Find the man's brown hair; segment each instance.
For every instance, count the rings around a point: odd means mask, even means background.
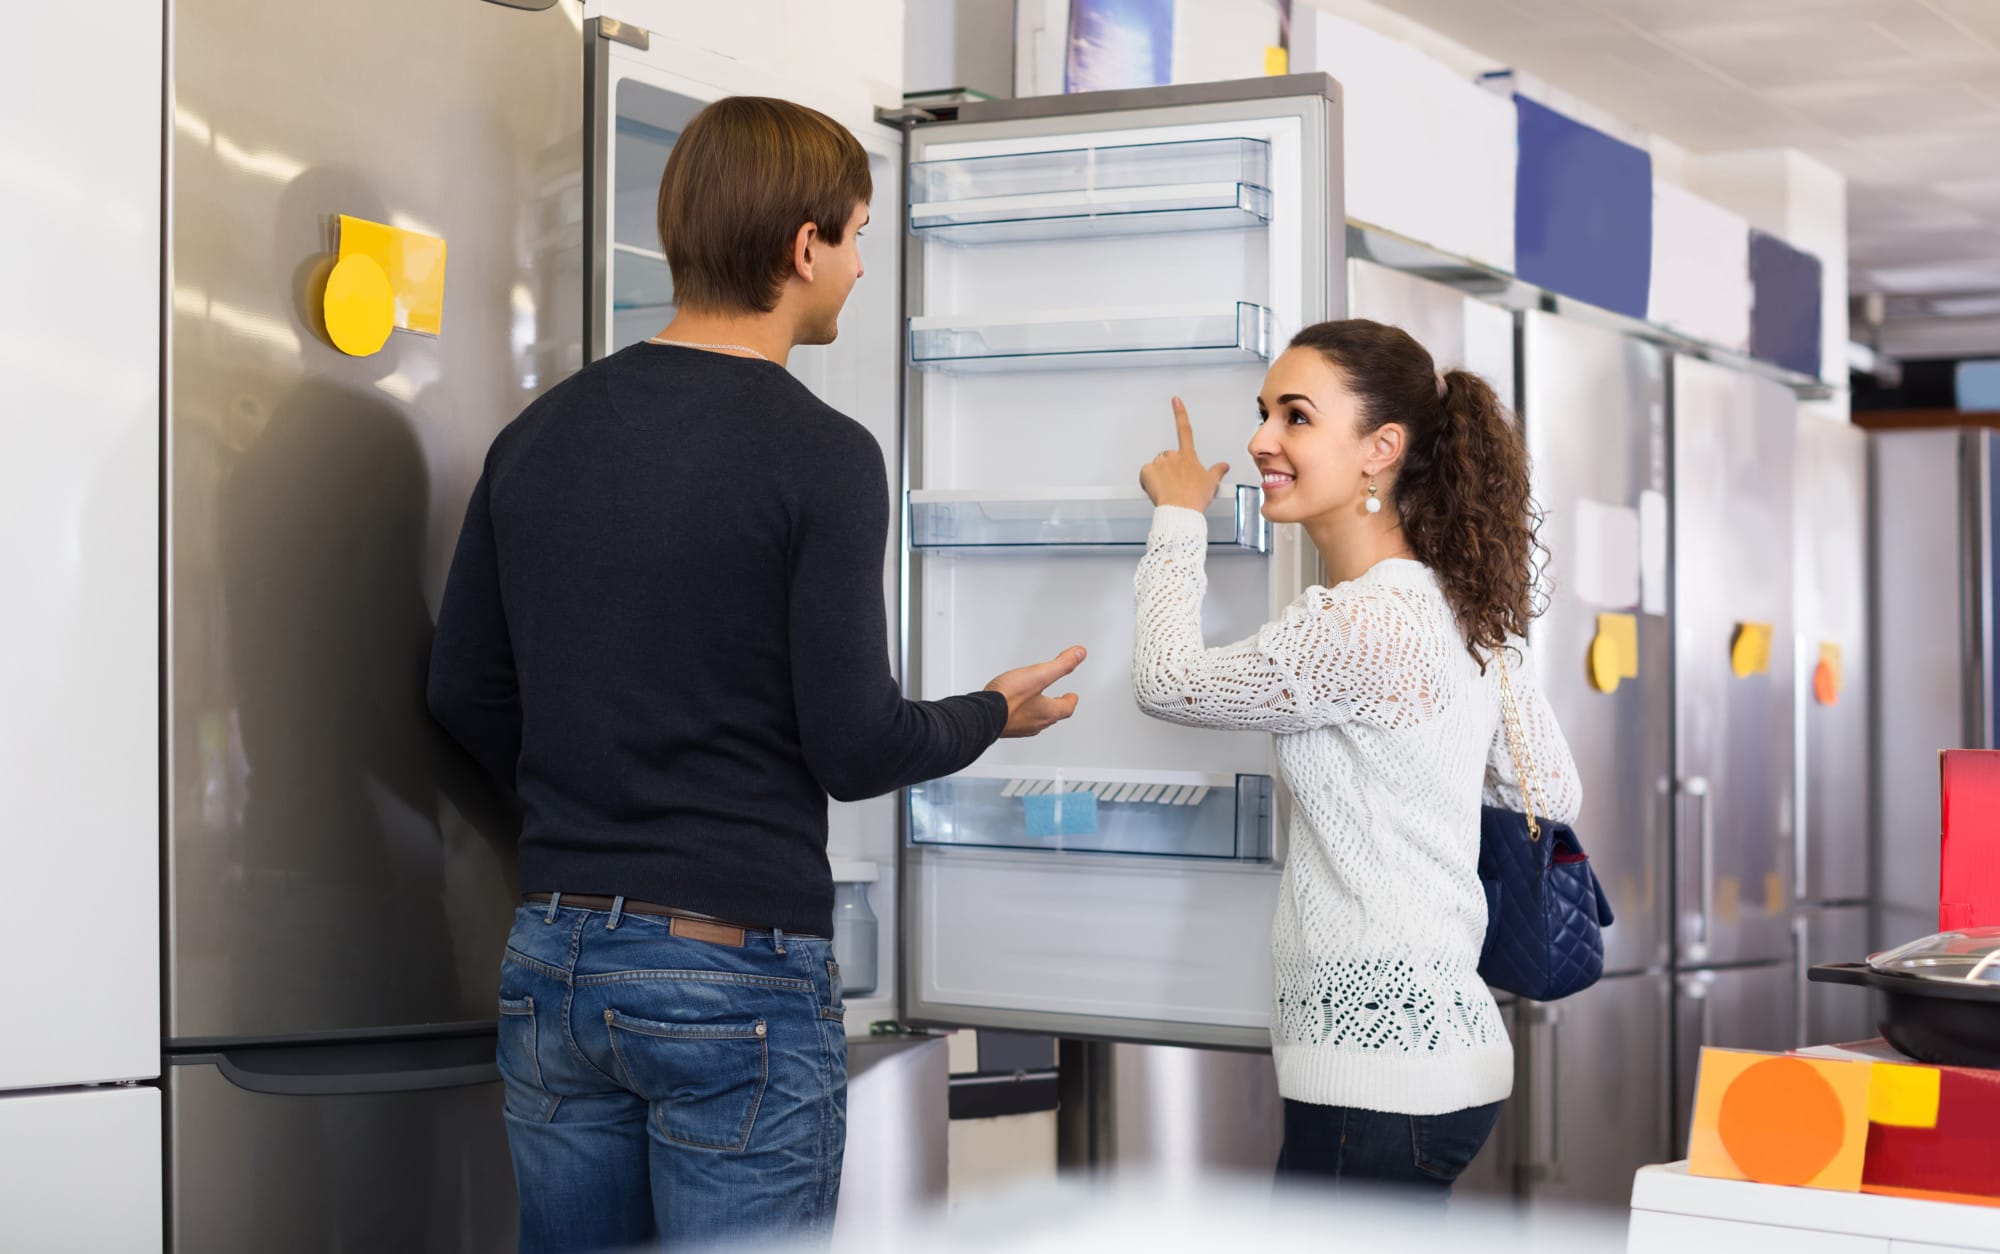
[[[774,308],[792,266],[792,249],[799,227],[812,222],[828,245],[839,246],[854,208],[872,198],[872,179],[865,150],[845,127],[813,109],[777,98],[728,97],[708,105],[690,122],[672,148],[663,173],[658,202],[658,228],[672,274],[676,305],[700,312],[768,312]]]

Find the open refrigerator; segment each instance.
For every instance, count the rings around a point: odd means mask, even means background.
[[[1268,927],[1282,866],[1285,801],[1268,736],[1183,730],[1144,717],[1129,697],[1133,571],[1151,519],[1136,469],[1172,439],[1170,397],[1187,400],[1201,447],[1235,466],[1212,508],[1206,632],[1213,640],[1247,636],[1318,576],[1317,557],[1294,529],[1264,523],[1255,468],[1244,454],[1265,365],[1299,327],[1345,313],[1338,88],[1320,75],[961,106],[952,120],[880,113],[831,87],[786,83],[607,16],[586,24],[585,356],[598,357],[655,334],[673,315],[671,279],[655,233],[655,192],[670,146],[693,113],[722,94],[781,95],[823,110],[851,129],[869,154],[876,192],[861,246],[865,275],[848,301],[836,344],[796,350],[789,367],[822,398],[875,433],[902,508],[883,571],[898,675],[916,699],[977,689],[998,672],[1082,642],[1093,656],[1066,685],[1082,695],[1077,717],[1031,741],[1003,741],[969,769],[889,798],[832,806],[828,851],[843,901],[865,885],[879,920],[871,962],[837,921],[852,1038],[960,1025],[1082,1039],[1101,1092],[1152,1091],[1169,1076],[1206,1161],[1268,1171],[1278,1118],[1268,1047]],[[1122,1162],[1179,1163],[1191,1150],[1166,1142],[1121,1099],[1092,1103],[1086,1139]]]

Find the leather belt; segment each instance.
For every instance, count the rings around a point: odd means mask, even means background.
[[[705,917],[666,905],[625,898],[622,907],[623,912],[670,919],[669,931],[672,936],[741,948],[748,934],[768,932],[772,929],[750,928]],[[562,893],[559,905],[608,912],[616,907],[617,899],[600,895]],[[540,892],[525,895],[525,901],[547,905],[554,897],[552,893]],[[825,939],[799,933],[800,939]]]

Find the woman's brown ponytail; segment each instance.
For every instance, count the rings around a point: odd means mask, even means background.
[[[1360,398],[1364,434],[1392,422],[1402,425],[1407,435],[1390,496],[1411,550],[1435,574],[1457,618],[1469,652],[1482,663],[1512,635],[1522,635],[1535,613],[1539,514],[1531,495],[1526,450],[1508,411],[1484,378],[1459,368],[1438,374],[1428,351],[1400,328],[1357,319],[1316,324],[1295,335],[1291,347],[1318,350],[1342,375],[1349,389]]]

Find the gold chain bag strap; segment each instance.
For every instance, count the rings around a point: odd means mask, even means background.
[[[1503,645],[1495,654],[1499,668],[1500,697],[1503,725],[1510,756],[1523,799],[1528,831],[1532,841],[1540,841],[1541,830],[1537,815],[1547,815],[1549,811],[1539,775],[1521,723],[1520,715],[1506,660],[1507,646]]]

